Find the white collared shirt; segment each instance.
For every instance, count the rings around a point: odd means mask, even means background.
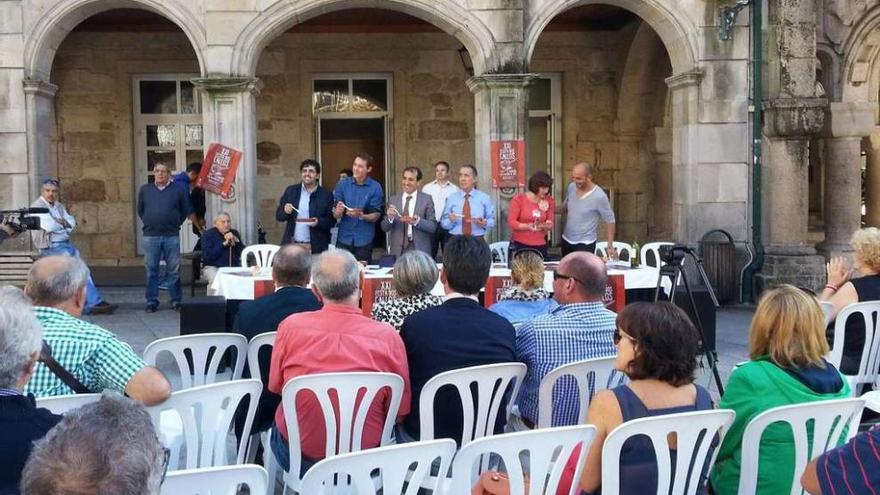
[[[444,210],[447,198],[459,190],[459,187],[449,181],[443,185],[442,185],[435,180],[423,186],[422,192],[430,195],[434,203],[435,209],[435,216],[439,219]]]
[[[451,292],[445,295],[444,301],[446,301],[457,298],[465,298],[470,299],[476,302],[480,302],[476,295],[467,295],[457,292]]]
[[[400,215],[414,217],[415,205],[416,201],[418,192],[414,191],[413,193],[409,193],[403,192],[401,196],[401,208],[407,211],[402,211]],[[408,239],[412,239],[413,235],[413,225],[408,223],[406,230],[406,234]],[[411,198],[408,211],[405,207],[406,206],[407,198]]]

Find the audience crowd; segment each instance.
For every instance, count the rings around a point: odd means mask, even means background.
[[[442,373],[485,364],[523,362],[528,370],[516,398],[504,391],[494,432],[534,429],[539,422],[538,393],[542,378],[559,366],[591,358],[610,358],[619,378],[595,395],[586,411],[581,411],[575,380],[562,380],[553,392],[552,425],[587,423],[597,427],[579,479],[575,479],[577,454],[571,456],[563,472],[559,494],[575,485],[585,494],[602,492],[602,447],[612,429],[635,419],[722,408],[737,413],[722,441],[710,440],[716,461],[690,467],[702,480],[695,493],[738,494],[743,458],[743,433],[751,420],[770,408],[850,397],[850,381],[826,359],[830,349],[820,300],[800,289],[786,285],[764,292],[749,328],[749,361],[736,366],[718,403],[694,380],[700,348],[699,334],[686,313],[672,303],[631,303],[617,315],[603,305],[607,274],[603,260],[588,252],[574,250],[562,259],[553,275],[552,296],[543,290],[543,258],[526,241],[511,261],[514,284],[489,311],[478,301],[493,262],[488,245],[477,235],[452,235],[445,242],[442,268],[421,250],[405,250],[396,260],[393,277],[398,299],[375,305],[370,319],[359,309],[361,266],[349,250],[329,250],[313,256],[306,241],[283,246],[275,256],[272,271],[276,292],[241,306],[233,328],[248,338],[277,330],[274,345],[258,357],[264,385],[252,431],[235,430],[240,435],[270,430],[267,458],[301,474],[327,454],[326,427],[317,396],[299,393],[291,403],[297,426],[289,430],[281,397],[286,384],[296,377],[335,372],[386,372],[401,376],[404,385],[394,435],[397,443],[424,440],[421,395],[428,381]],[[0,495],[158,494],[168,466],[169,450],[162,445],[145,408],[162,403],[172,394],[169,380],[109,331],[82,319],[87,297],[89,272],[79,257],[46,256],[32,265],[25,291],[0,286],[0,422],[6,432],[0,440]],[[791,428],[774,423],[762,435],[756,494],[789,494],[795,474],[809,493],[872,493],[880,489],[880,429],[866,431],[813,460],[803,473],[795,473],[794,440]],[[880,260],[880,230],[869,228],[853,235],[854,263],[859,279],[837,258],[828,264],[829,285],[819,298],[832,301],[835,314],[851,302],[880,299],[874,291]],[[655,493],[658,482],[655,447],[647,437],[629,439],[620,454],[619,473],[622,494]],[[452,438],[461,446],[466,422],[459,393],[450,386],[437,392],[433,405],[433,438]],[[380,445],[392,393],[385,388],[374,397],[364,421],[361,449]],[[35,398],[84,392],[104,393],[98,401],[59,416],[36,406]],[[473,493],[505,493],[506,477],[480,477]],[[534,202],[546,188],[543,182],[520,202]],[[455,213],[448,205],[441,221],[455,223]],[[439,277],[445,297],[429,295]],[[667,439],[675,463],[677,437]],[[809,433],[809,442],[825,442]],[[862,342],[849,349],[861,353]]]

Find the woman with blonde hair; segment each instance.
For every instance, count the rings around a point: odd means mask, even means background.
[[[857,230],[850,239],[853,250],[853,270],[848,267],[844,259],[840,257],[832,258],[826,266],[827,276],[827,284],[819,296],[820,300],[831,302],[833,306],[832,315],[833,318],[847,305],[859,302],[880,300],[880,229],[873,227]],[[844,349],[840,367],[844,374],[857,374],[864,345],[866,332],[863,318],[849,318],[845,325]],[[828,339],[833,342],[833,330],[828,332]],[[859,273],[859,278],[852,278],[854,271]]]
[[[837,369],[823,358],[830,350],[824,334],[824,314],[813,296],[793,286],[784,285],[763,294],[751,323],[749,349],[750,361],[736,368],[731,375],[718,407],[735,410],[736,417],[720,448],[711,479],[715,493],[719,495],[732,495],[737,493],[741,466],[741,442],[746,425],[758,414],[775,407],[848,397],[851,389]],[[791,481],[794,468],[794,443],[790,427],[783,424],[773,424],[762,435],[758,473],[757,494],[772,495],[791,492]]]
[[[504,317],[514,325],[517,326],[539,315],[548,313],[559,305],[544,288],[544,271],[543,258],[539,252],[529,249],[519,251],[515,254],[511,263],[511,276],[513,284],[502,292],[498,302],[491,306],[490,310]]]

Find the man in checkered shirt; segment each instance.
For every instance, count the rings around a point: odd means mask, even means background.
[[[522,422],[531,429],[538,421],[538,393],[541,380],[548,373],[559,366],[581,360],[615,355],[616,351],[612,341],[616,323],[616,314],[604,307],[603,300],[607,278],[606,267],[601,259],[588,252],[576,252],[565,256],[554,274],[554,299],[561,305],[549,314],[539,316],[524,324],[517,330],[516,347],[516,358],[528,366],[528,371],[519,394],[517,403]],[[553,396],[553,426],[576,425],[582,418],[578,418],[579,396],[575,380],[571,377],[563,377],[557,384]]]
[[[91,391],[96,393],[111,389],[126,393],[129,397],[148,406],[163,402],[171,394],[171,387],[165,376],[157,369],[147,365],[126,343],[119,341],[113,333],[81,319],[85,303],[87,269],[82,259],[66,256],[49,256],[37,260],[31,267],[26,288],[27,295],[33,300],[35,313],[43,328],[44,340],[50,345],[54,359]],[[74,394],[73,390],[54,374],[43,363],[39,363],[24,392],[40,397]]]

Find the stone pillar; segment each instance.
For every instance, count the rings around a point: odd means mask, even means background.
[[[824,125],[825,145],[825,180],[824,195],[825,241],[818,247],[827,258],[851,254],[850,237],[861,226],[861,144],[863,136],[869,136],[874,129],[874,106],[868,102],[832,102],[826,113]]]
[[[649,212],[648,239],[668,240],[673,238],[673,230],[671,213],[673,209],[673,180],[672,163],[673,159],[672,148],[672,130],[668,127],[655,127],[649,131],[648,138],[651,144],[650,148],[654,157],[655,172],[653,176],[654,180],[653,206]]]
[[[785,283],[815,289],[824,284],[824,258],[816,255],[815,248],[807,243],[808,215],[808,176],[810,136],[822,129],[826,100],[821,98],[790,98],[769,100],[764,103],[765,124],[764,129],[764,154],[761,198],[763,211],[765,260],[759,279],[759,287],[765,289]]]
[[[698,138],[698,121],[699,87],[702,75],[698,70],[671,76],[665,80],[671,94],[672,104],[672,160],[671,169],[672,191],[672,239],[668,240],[695,245],[699,240],[701,233],[697,231],[697,218],[700,214],[697,203],[697,157],[694,151]]]
[[[506,224],[506,216],[510,200],[517,191],[515,188],[498,190],[492,190],[491,141],[498,140],[521,140],[527,143],[528,117],[528,86],[537,76],[533,74],[485,74],[472,77],[466,83],[475,96],[475,165],[478,171],[478,188],[491,195],[496,207],[496,226],[490,234],[490,242],[509,239],[510,234]],[[523,159],[528,163],[526,155]]]
[[[215,142],[243,151],[242,160],[237,171],[234,187],[229,199],[221,199],[219,195],[207,193],[207,218],[209,225],[218,211],[227,211],[232,216],[232,225],[243,235],[245,244],[255,244],[257,240],[257,229],[259,206],[257,201],[256,152],[256,110],[255,99],[263,85],[257,78],[237,77],[215,78],[197,78],[192,81],[201,92],[203,105],[204,141],[206,146]]]
[[[28,189],[29,196],[33,201],[40,193],[40,183],[42,179],[54,175],[56,169],[53,165],[51,152],[52,148],[52,129],[54,113],[54,99],[58,86],[45,81],[27,79],[22,82],[25,95],[27,135],[27,147],[29,180]]]
[[[867,162],[865,178],[866,184],[866,222],[868,226],[880,227],[880,128],[876,128],[868,140],[867,153]]]

